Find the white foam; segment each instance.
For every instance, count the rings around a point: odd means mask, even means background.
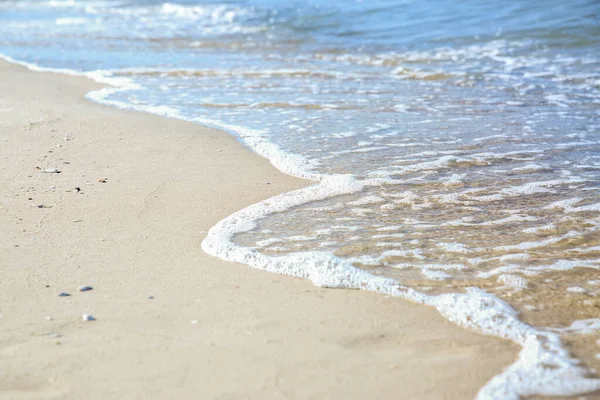
[[[446,186],[450,186],[459,184],[463,183],[463,179],[467,178],[467,174],[453,174],[442,183]]]
[[[463,264],[441,264],[429,263],[421,265],[410,263],[399,263],[397,264],[389,265],[394,268],[399,269],[416,268],[421,270],[432,271],[458,271],[462,270],[466,268]]]
[[[473,328],[488,334],[505,338],[523,346],[517,361],[496,376],[479,391],[476,399],[512,399],[517,400],[522,396],[534,395],[565,396],[594,391],[600,388],[600,380],[586,378],[586,370],[580,366],[577,360],[570,358],[568,351],[563,347],[558,335],[538,330],[520,321],[517,312],[501,300],[478,289],[471,288],[464,294],[450,294],[437,296],[425,303],[434,305],[446,318],[460,325]]]
[[[268,246],[272,244],[279,243],[283,242],[284,240],[280,238],[271,238],[267,239],[258,241],[255,243],[256,247],[260,248]]]
[[[385,201],[382,197],[371,195],[373,196],[366,196],[359,199],[355,201],[349,202],[346,204],[356,206],[361,205],[365,205],[376,204],[385,202]]]
[[[529,222],[538,220],[538,218],[532,216],[516,214],[514,214],[502,219],[484,222],[479,224],[471,224],[474,225],[487,226],[502,225],[517,222],[522,222],[529,221]]]
[[[550,204],[544,207],[546,209],[563,209],[570,208],[575,204],[579,203],[582,199],[578,197],[574,197],[576,198],[573,198],[557,201]]]
[[[471,194],[470,198],[479,201],[494,201],[501,200],[507,197],[514,197],[518,196],[552,192],[549,188],[556,186],[584,182],[586,180],[573,178],[574,179],[556,180],[533,182],[529,182],[520,186],[505,188],[501,189],[497,194],[478,196],[472,196],[478,192],[474,191],[466,192]]]
[[[543,170],[547,168],[543,165],[538,164],[534,163],[528,163],[523,166],[513,168],[512,171],[518,172],[537,171]]]
[[[425,256],[422,255],[422,251],[419,249],[407,249],[405,250],[390,250],[383,252],[381,256],[382,258],[389,257],[411,257],[419,259],[425,259]]]
[[[422,269],[421,268],[421,272],[424,277],[429,279],[436,280],[442,280],[447,279],[451,277],[451,275],[442,271],[437,270],[433,270],[426,268]]]
[[[532,257],[529,254],[525,253],[518,253],[516,254],[510,254],[504,255],[499,257],[499,260],[503,261],[516,260],[528,260]]]
[[[562,107],[569,107],[569,103],[572,102],[563,94],[550,94],[545,96],[546,100],[551,104],[553,104]]]
[[[330,192],[338,193],[359,190],[351,180],[339,187],[336,183],[332,188],[323,188],[323,182],[316,186],[277,196],[267,201],[253,205],[224,219],[211,229],[202,244],[206,252],[226,260],[240,262],[260,269],[309,279],[318,286],[352,288],[379,292],[435,307],[442,315],[459,325],[475,329],[484,333],[511,340],[523,346],[518,360],[484,386],[478,394],[477,399],[514,399],[531,394],[554,395],[572,395],[600,389],[600,380],[586,378],[586,370],[578,365],[577,360],[571,358],[563,347],[557,335],[540,331],[520,321],[515,311],[505,303],[479,289],[470,288],[465,294],[450,294],[430,296],[402,286],[390,279],[374,276],[356,268],[351,264],[328,253],[313,252],[288,254],[284,257],[269,257],[254,250],[236,245],[229,239],[236,233],[252,229],[253,221],[272,212],[282,211],[282,207],[292,207],[308,198],[321,199]],[[443,270],[450,267],[446,265],[437,267],[429,266],[421,271],[431,279],[441,279],[445,277]]]
[[[374,239],[391,238],[401,238],[407,236],[404,234],[400,233],[396,233],[394,234],[381,234],[370,236]]]
[[[458,253],[467,254],[473,252],[468,247],[463,244],[459,243],[439,243],[435,246],[442,248],[444,251],[452,253]]]
[[[552,328],[552,330],[560,332],[564,332],[580,334],[587,334],[592,333],[595,331],[600,330],[600,318],[590,318],[592,319],[578,320],[574,321],[569,327],[563,328]]]
[[[97,82],[113,86],[87,93],[86,98],[99,103],[119,108],[146,112],[166,117],[189,121],[223,129],[239,135],[250,148],[267,159],[278,169],[286,174],[310,180],[318,180],[323,177],[319,174],[314,172],[315,162],[307,159],[301,155],[288,153],[269,140],[264,132],[226,123],[205,117],[199,117],[189,118],[184,116],[175,109],[167,106],[157,106],[139,105],[108,99],[116,93],[140,89],[140,85],[136,84],[131,78],[114,76],[115,72],[132,70],[133,69],[113,70],[100,70],[88,72],[80,72],[66,69],[46,68],[25,62],[21,62],[0,54],[0,58],[10,62],[22,65],[34,71],[60,73],[70,75],[87,77]]]
[[[565,212],[569,213],[573,213],[591,211],[600,212],[600,203],[593,203],[595,204],[591,204],[583,206],[576,207],[572,207],[565,209]]]
[[[523,229],[524,234],[525,233],[533,233],[533,234],[545,231],[556,230],[557,226],[551,223],[546,225],[535,227]]]
[[[323,176],[313,173],[310,162],[299,156],[288,154],[272,143],[261,133],[207,119],[197,118],[193,121],[225,128],[236,132],[258,153],[266,157],[279,169],[292,175],[306,177],[320,181],[313,186],[279,195],[241,210],[223,219],[209,230],[202,244],[203,250],[212,255],[230,261],[242,263],[266,271],[308,279],[318,286],[359,289],[378,292],[434,307],[446,318],[461,326],[510,340],[523,346],[518,360],[486,384],[477,395],[477,399],[517,399],[521,396],[534,395],[573,395],[600,389],[600,380],[586,378],[586,370],[578,365],[577,360],[571,358],[556,334],[535,329],[519,320],[516,311],[499,299],[479,289],[469,287],[466,292],[433,296],[424,294],[403,286],[394,280],[370,274],[327,252],[300,252],[279,256],[267,256],[256,249],[239,246],[232,241],[233,235],[252,230],[261,218],[303,204],[345,194],[355,193],[369,186],[381,184],[384,180],[359,181],[348,175]],[[107,100],[108,94],[121,90],[129,90],[136,85],[129,80],[113,81],[116,86],[88,94],[88,98],[122,108],[141,110],[183,119],[175,110],[167,108],[143,107]],[[431,277],[442,276],[434,271],[465,268],[460,265],[427,265],[424,269]],[[443,158],[439,161],[415,166],[416,170],[436,169],[453,160]],[[66,73],[73,75],[94,76],[65,70],[50,70],[27,64],[31,69]],[[104,72],[95,77],[110,80]]]
[[[600,252],[600,246],[592,246],[594,247],[577,248],[569,249],[570,252],[581,253]]]
[[[577,286],[572,286],[574,287],[569,287],[565,290],[568,292],[573,293],[578,293],[582,294],[587,293],[587,290],[584,288]]]
[[[561,236],[553,237],[545,240],[534,242],[525,242],[518,244],[514,245],[498,246],[493,248],[496,250],[510,251],[513,250],[525,250],[544,247],[551,244],[557,243],[565,239],[576,237],[581,235],[575,231],[571,231]]]
[[[528,284],[527,285],[527,280],[517,275],[511,274],[503,274],[498,276],[498,282],[502,283],[507,287],[517,290],[521,290],[527,288]]]
[[[393,226],[386,226],[379,228],[377,228],[377,231],[394,231],[399,230],[403,228],[403,226],[400,226],[397,225]]]
[[[58,25],[81,25],[86,24],[91,22],[92,21],[86,18],[59,18],[55,20],[55,24]]]
[[[591,262],[583,260],[559,260],[552,264],[532,266],[508,265],[484,272],[478,272],[477,276],[481,278],[488,278],[492,276],[504,273],[520,272],[526,275],[533,276],[552,271],[562,271],[571,270],[575,268],[581,268],[600,269],[600,266],[596,265]]]
[[[369,147],[364,147],[356,149],[346,150],[337,151],[329,153],[331,154],[331,155],[323,157],[323,159],[327,159],[332,158],[339,155],[354,153],[361,153],[372,152],[374,151],[387,149],[387,147],[381,146],[373,146]]]

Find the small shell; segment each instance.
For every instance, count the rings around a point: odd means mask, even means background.
[[[91,315],[86,313],[82,315],[82,320],[85,321],[93,321],[97,320]]]

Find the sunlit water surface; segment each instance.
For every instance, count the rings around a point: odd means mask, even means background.
[[[377,275],[389,276],[427,293],[456,292],[470,286],[481,287],[514,305],[526,322],[542,327],[567,327],[574,321],[600,317],[600,31],[598,20],[600,7],[596,1],[375,1],[318,1],[284,2],[253,0],[167,3],[139,1],[0,1],[0,53],[44,66],[84,71],[111,70],[114,77],[126,77],[141,85],[135,90],[116,92],[108,99],[143,106],[169,107],[181,115],[255,130],[289,154],[300,155],[305,162],[301,172],[319,175],[350,174],[361,180],[381,177],[385,183],[348,195],[311,203],[262,219],[256,229],[236,236],[236,242],[272,255],[316,250],[329,252]],[[598,335],[565,333],[564,337],[574,353],[600,371]]]

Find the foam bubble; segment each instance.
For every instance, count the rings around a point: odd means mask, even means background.
[[[504,285],[513,289],[518,290],[526,289],[528,285],[527,284],[527,280],[517,275],[511,274],[503,274],[498,276],[498,281]]]

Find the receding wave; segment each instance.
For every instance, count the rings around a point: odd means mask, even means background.
[[[458,324],[509,339],[524,347],[520,359],[480,390],[479,398],[514,398],[531,394],[568,395],[599,389],[600,381],[590,378],[592,369],[600,370],[596,340],[600,291],[600,137],[600,64],[594,3],[582,0],[567,5],[555,0],[511,7],[499,2],[415,2],[382,7],[369,2],[272,3],[249,0],[204,4],[171,2],[54,0],[48,1],[0,1],[0,9],[9,11],[0,24],[0,51],[14,58],[56,69],[71,69],[113,86],[87,95],[103,103],[221,127],[235,134],[284,172],[315,180],[314,186],[261,202],[230,216],[212,228],[202,247],[213,255],[272,271],[302,277],[324,286],[368,289],[430,305]],[[504,26],[504,31],[491,31],[491,26]]]

